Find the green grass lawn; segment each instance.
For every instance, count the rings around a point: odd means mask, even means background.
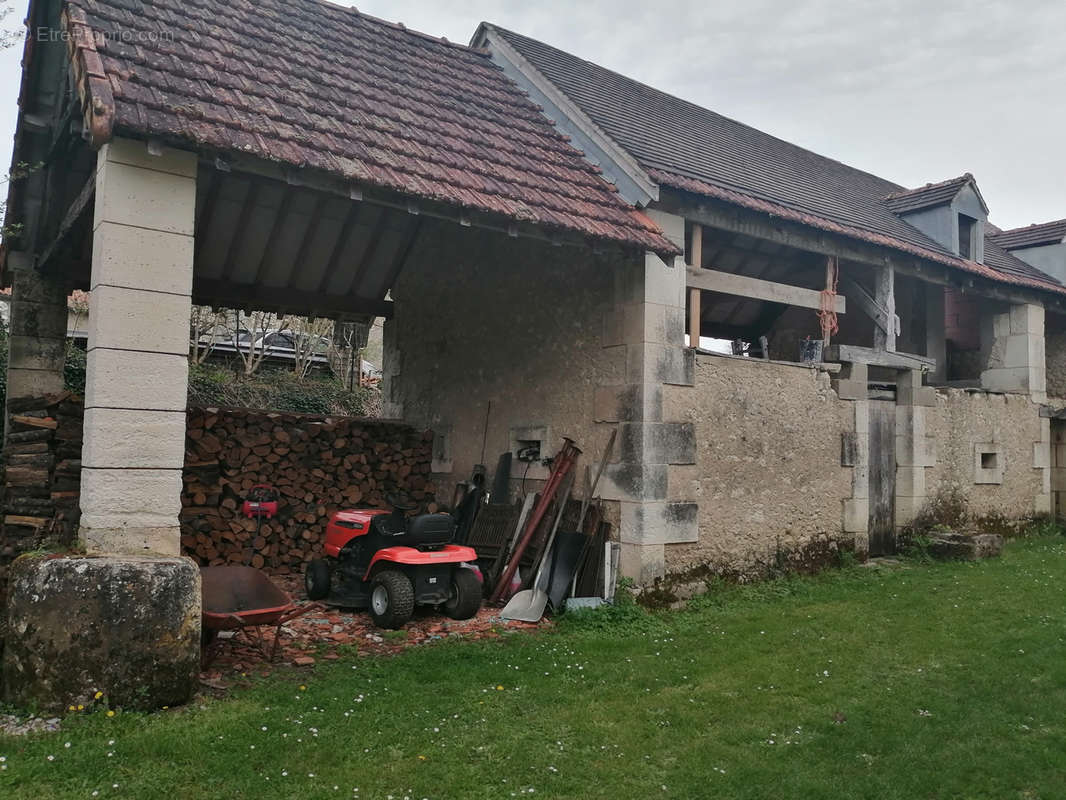
[[[630,608],[562,623],[554,632],[424,647],[393,658],[353,658],[303,672],[279,673],[229,697],[152,715],[88,713],[69,718],[58,734],[0,740],[1,798],[413,798],[890,798],[1066,798],[1066,539],[1037,538],[1010,542],[1003,559],[979,564],[908,564],[891,570],[857,568],[749,587],[726,587],[700,599],[687,611],[651,616]]]

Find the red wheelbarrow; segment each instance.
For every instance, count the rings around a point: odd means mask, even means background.
[[[251,566],[213,566],[201,568],[202,592],[203,664],[207,666],[214,654],[209,652],[220,630],[232,630],[243,632],[249,643],[256,647],[264,657],[271,661],[275,659],[279,645],[281,629],[284,624],[309,612],[326,608],[320,602],[297,606],[287,593],[274,584],[266,574]],[[274,643],[269,655],[266,650],[262,627],[274,626]],[[256,632],[254,639],[248,630]]]

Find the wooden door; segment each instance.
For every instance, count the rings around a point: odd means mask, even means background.
[[[869,556],[890,555],[896,553],[896,540],[894,526],[894,505],[896,468],[895,435],[896,403],[890,400],[869,400]]]

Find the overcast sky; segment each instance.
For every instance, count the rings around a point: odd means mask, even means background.
[[[826,155],[910,187],[973,172],[998,225],[1011,227],[1066,217],[1066,2],[1055,0],[753,0],[719,2],[684,0],[525,0],[506,2],[487,0],[361,0],[359,10],[458,42],[467,42],[481,19],[492,21]],[[0,158],[8,164],[16,109],[21,47],[0,54]],[[19,10],[2,23],[10,28],[24,17],[24,0],[15,0]]]

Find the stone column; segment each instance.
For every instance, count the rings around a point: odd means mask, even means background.
[[[118,139],[100,149],[97,168],[81,488],[81,540],[90,551],[126,554],[149,553],[176,556],[180,550],[179,515],[184,447],[191,294],[193,269],[196,154],[168,149],[158,156],[149,155],[145,143]]]
[[[993,391],[1029,394],[1034,402],[1046,403],[1046,379],[1044,325],[1044,307],[1037,304],[1015,304],[1007,312],[996,314],[991,318],[992,343],[987,365],[981,376],[981,387]],[[987,324],[987,319],[981,322]]]
[[[64,387],[64,371],[67,318],[67,289],[62,282],[42,275],[33,268],[29,255],[21,252],[13,252],[8,255],[8,267],[12,274],[12,289],[7,380],[7,399],[59,393]]]
[[[694,351],[684,346],[686,273],[681,259],[669,266],[657,256],[648,253],[643,260],[628,264],[617,272],[615,306],[605,321],[605,348],[620,348],[625,356],[625,384],[598,387],[596,394],[596,420],[618,425],[618,433],[613,462],[606,470],[601,483],[603,499],[619,501],[622,573],[643,584],[664,574],[664,556],[666,544],[698,541],[697,505],[692,498],[680,499],[670,492],[671,476],[678,483],[678,471],[697,462],[694,424],[663,419],[663,385],[694,386]],[[684,220],[678,216],[649,212],[670,239],[684,246]]]
[[[896,441],[895,526],[897,530],[911,522],[917,515],[926,501],[926,469],[935,465],[935,454],[934,441],[927,436],[926,419],[927,408],[936,406],[936,395],[934,387],[923,386],[922,372],[918,370],[899,370],[897,375],[896,420]]]

